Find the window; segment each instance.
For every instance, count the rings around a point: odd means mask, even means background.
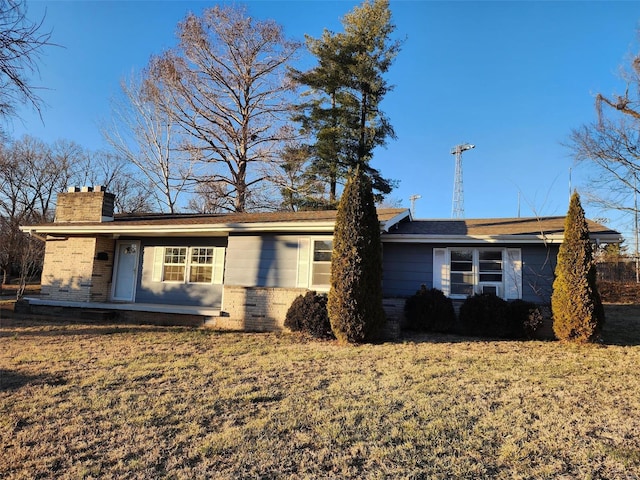
[[[331,257],[333,249],[333,242],[330,240],[313,240],[313,247],[312,269],[311,280],[311,285],[316,286],[326,286],[330,285]]]
[[[153,281],[162,282],[216,284],[221,284],[224,266],[224,247],[156,247]]]
[[[162,280],[168,282],[184,282],[185,276],[187,247],[168,247],[164,250],[163,273]]]
[[[461,295],[468,296],[473,294],[474,285],[473,260],[473,250],[452,250],[450,256],[451,261],[450,268],[450,275],[451,295]]]
[[[502,283],[502,273],[503,269],[502,262],[502,250],[481,250],[479,253],[479,282],[482,283],[488,282],[495,283]]]
[[[493,293],[500,295],[503,284],[503,249],[451,249],[450,254],[450,294],[454,296],[469,296],[475,293]]]
[[[214,253],[213,248],[191,248],[191,259],[189,281],[191,283],[211,283],[213,271],[213,261]]]

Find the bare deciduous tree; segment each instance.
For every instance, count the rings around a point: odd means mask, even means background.
[[[256,166],[265,162],[276,162],[280,143],[288,137],[289,129],[283,128],[290,105],[287,98],[292,88],[285,75],[287,66],[300,45],[286,39],[280,26],[272,21],[257,21],[247,16],[244,9],[232,6],[216,7],[204,11],[200,17],[190,13],[178,27],[179,46],[159,56],[153,57],[148,68],[148,81],[167,94],[162,96],[166,110],[188,135],[191,150],[205,168],[197,174],[199,181],[216,186],[215,190],[225,197],[233,199],[232,209],[240,212],[247,209],[250,193],[265,180]],[[214,203],[226,205],[225,201]]]
[[[155,197],[153,193],[155,187],[148,180],[140,179],[138,172],[132,171],[130,163],[124,158],[111,152],[103,151],[86,153],[85,165],[82,177],[83,181],[77,183],[81,185],[103,185],[107,190],[115,195],[114,207],[115,213],[137,213],[150,212],[154,210],[151,199]]]
[[[177,125],[172,119],[168,110],[164,108],[169,102],[160,84],[132,77],[127,81],[123,80],[121,84],[122,98],[114,103],[114,120],[111,126],[102,130],[105,138],[118,154],[134,165],[153,188],[148,192],[154,199],[161,211],[176,212],[180,195],[185,192],[189,179],[193,176],[189,152],[185,148]]]
[[[0,117],[5,117],[13,113],[17,104],[29,103],[39,112],[41,101],[28,77],[38,72],[37,60],[44,46],[49,45],[50,33],[42,31],[42,22],[31,22],[26,15],[26,3],[22,0],[1,0],[0,5]]]
[[[591,180],[591,190],[587,195],[588,202],[604,209],[613,209],[635,213],[636,209],[633,200],[634,195],[638,190],[638,177],[640,170],[640,54],[633,56],[629,67],[623,72],[622,77],[626,84],[625,94],[606,96],[600,93],[596,97],[597,121],[583,126],[572,131],[567,145],[572,152],[576,161],[585,163],[596,168],[596,173]]]

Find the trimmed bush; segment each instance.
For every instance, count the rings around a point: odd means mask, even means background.
[[[431,332],[451,332],[454,328],[456,318],[452,300],[445,296],[443,292],[434,288],[428,289],[423,284],[415,294],[407,299],[405,305],[405,317],[407,321],[407,328],[413,330]]]
[[[565,220],[564,233],[564,240],[559,249],[552,296],[553,331],[559,340],[583,343],[598,341],[604,321],[604,309],[596,286],[596,270],[587,222],[580,201],[578,193],[574,192],[571,198],[568,212]]]
[[[497,337],[506,338],[510,335],[511,329],[508,312],[508,303],[501,298],[493,294],[477,294],[467,298],[461,306],[459,316],[464,334],[475,336]]]
[[[313,291],[309,291],[304,296],[299,295],[292,303],[286,314],[284,325],[288,328],[293,331],[306,333],[316,338],[333,338],[333,336],[327,312],[327,297],[324,295],[320,295]]]
[[[508,302],[508,313],[509,323],[511,328],[510,337],[515,338],[523,338],[530,339],[534,338],[537,331],[543,324],[543,316],[538,305],[534,303],[518,299]]]

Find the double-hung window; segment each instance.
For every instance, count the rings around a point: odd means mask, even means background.
[[[333,248],[333,240],[313,240],[313,255],[311,265],[311,286],[316,287],[325,288],[330,285],[331,259]]]
[[[155,256],[153,281],[171,283],[208,284],[221,284],[224,266],[224,247],[155,247]]]
[[[475,281],[474,280],[474,251],[470,249],[452,250],[450,253],[450,276],[451,294],[468,296],[473,294]]]
[[[187,247],[165,247],[164,252],[163,269],[162,280],[166,282],[175,282],[184,283],[185,275],[187,260]]]
[[[440,248],[434,249],[434,286],[443,290],[446,294],[456,298],[463,298],[478,293],[491,293],[506,298],[522,298],[522,266],[520,249],[514,248],[455,248]]]
[[[214,249],[210,247],[191,247],[191,255],[189,279],[189,283],[212,283],[214,253]]]

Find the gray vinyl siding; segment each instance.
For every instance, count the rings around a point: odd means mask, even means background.
[[[263,235],[229,236],[226,260],[225,285],[244,286],[295,288],[296,284],[298,264],[298,240],[301,236],[293,235]]]
[[[405,297],[413,295],[423,283],[428,288],[433,287],[433,248],[444,248],[448,245],[436,245],[401,243],[383,243],[383,293],[385,297]],[[522,299],[537,303],[549,303],[552,290],[553,276],[558,249],[557,245],[546,247],[542,245],[521,245],[513,244],[504,246],[510,248],[520,248],[522,255]],[[467,245],[471,248],[481,248],[487,246],[483,245]]]
[[[555,266],[557,262],[558,245],[550,245],[549,247],[533,245],[534,246],[522,246],[523,272],[523,299],[529,301],[537,303],[550,303],[550,297],[551,297]]]
[[[415,294],[422,284],[429,288],[433,286],[433,246],[424,244],[392,243],[383,243],[383,296],[388,297],[405,297]]]
[[[195,247],[201,246],[206,247],[226,247],[226,238],[215,237],[197,238],[150,238],[141,240],[141,264],[139,270],[135,302],[140,303],[164,304],[208,307],[213,308],[221,308],[223,285],[201,284],[153,282],[152,278],[154,265],[154,247],[176,246]]]

